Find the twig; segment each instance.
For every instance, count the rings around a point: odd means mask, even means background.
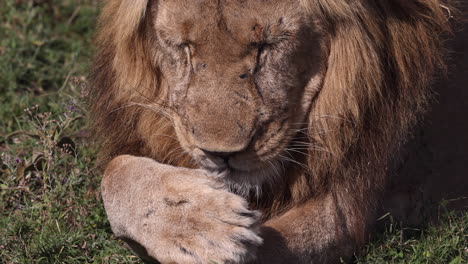
[[[38,135],[37,134],[22,130],[18,130],[18,131],[13,132],[3,137],[4,138],[0,140],[0,145],[5,143],[6,142],[11,138],[20,135],[26,135],[36,139],[38,139],[41,137]]]

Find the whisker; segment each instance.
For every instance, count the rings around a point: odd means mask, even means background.
[[[165,134],[151,134],[157,137],[165,137],[170,138],[176,141],[178,141],[178,138],[177,137]]]
[[[332,152],[325,148],[314,145],[310,145],[311,146],[292,146],[291,145],[292,149],[303,150],[313,150],[328,153],[332,154]]]
[[[352,123],[356,123],[353,120],[346,118],[338,116],[330,115],[313,115],[311,116],[317,118],[321,119],[324,118],[335,119],[344,121]]]
[[[280,173],[276,167],[273,163],[272,161],[268,160],[268,162],[274,170],[275,171],[277,176],[278,176],[278,179],[281,178],[281,174]]]
[[[155,104],[157,104],[165,108],[166,108],[175,113],[176,112],[172,107],[167,104],[167,100],[164,100],[160,98],[155,98],[158,100],[156,101],[144,95],[142,92],[138,91],[138,89],[135,89],[135,92],[137,92],[141,98],[145,99],[149,102]]]
[[[286,151],[291,151],[297,153],[298,153],[307,157],[311,158],[313,157],[309,154],[299,150],[290,148],[287,148]]]
[[[283,159],[288,162],[290,162],[297,165],[301,167],[307,171],[311,170],[306,166],[306,165],[299,162],[291,158],[286,157],[280,154],[279,157]],[[286,153],[290,154],[291,155],[290,153],[286,151]]]
[[[150,110],[156,113],[160,114],[168,119],[172,121],[173,120],[172,116],[163,109],[157,108],[157,106],[144,104],[134,102],[130,102],[112,110],[111,111],[110,113],[112,113],[123,109],[128,107],[137,106]]]
[[[169,157],[173,156],[173,158],[169,161],[173,162],[172,161],[178,160],[182,157],[185,152],[183,148],[179,146],[179,147],[174,148],[170,151],[164,156],[163,160],[168,160]]]

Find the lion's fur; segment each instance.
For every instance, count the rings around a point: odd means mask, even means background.
[[[344,214],[350,218],[357,240],[364,241],[368,213],[362,211],[372,211],[377,200],[377,194],[384,187],[389,161],[397,156],[399,147],[405,139],[409,130],[426,107],[430,94],[430,88],[437,70],[444,70],[442,36],[450,30],[446,8],[448,4],[438,0],[354,0],[350,1],[334,0],[300,0],[308,10],[322,21],[325,33],[329,39],[328,66],[321,91],[313,103],[308,120],[308,141],[317,146],[309,149],[307,154],[294,157],[298,162],[306,164],[306,171],[299,166],[285,175],[284,184],[275,189],[264,190],[262,198],[252,202],[265,211],[267,217],[276,215],[290,207],[318,197],[329,192],[337,199],[351,191],[355,200],[346,202]],[[105,162],[116,155],[129,154],[150,157],[160,162],[183,167],[193,167],[191,158],[181,152],[170,121],[163,113],[157,113],[135,105],[153,103],[164,104],[167,93],[165,84],[151,58],[158,52],[150,44],[154,39],[148,33],[148,23],[145,19],[147,0],[124,1],[120,0],[107,0],[100,21],[100,28],[96,43],[98,47],[92,77],[91,112],[98,139],[102,142],[101,158]]]

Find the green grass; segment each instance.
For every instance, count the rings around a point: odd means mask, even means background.
[[[97,6],[92,1],[58,0],[54,1],[4,0],[0,3],[0,193],[0,263],[141,263],[112,236],[99,195],[100,176],[94,167],[96,149],[89,143],[85,120],[86,112],[82,104],[81,94],[86,83],[87,65],[90,59],[92,34],[96,23]]]
[[[96,150],[90,141],[86,123],[86,109],[82,103],[82,94],[86,84],[86,75],[92,49],[91,41],[98,11],[95,0],[1,0],[0,8],[0,263],[141,263],[132,253],[123,247],[123,243],[112,236],[100,198],[99,189],[100,175],[94,166]],[[379,237],[357,257],[357,263],[468,263],[467,235],[468,213],[457,217],[446,212],[440,226],[424,228],[414,236],[401,236],[405,229],[397,229],[390,225],[387,232]]]
[[[379,234],[378,238],[371,244],[366,247],[357,258],[357,263],[406,263],[423,264],[428,263],[439,264],[437,263],[457,264],[468,263],[468,212],[457,214],[445,211],[441,215],[441,222],[436,226],[427,225],[424,229],[402,228],[389,223],[386,230],[383,234]]]

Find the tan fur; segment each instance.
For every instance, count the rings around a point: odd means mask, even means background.
[[[341,255],[346,259],[356,246],[365,242],[391,161],[395,158],[411,127],[425,109],[435,72],[443,69],[442,37],[449,29],[446,8],[448,4],[438,0],[414,0],[342,1],[338,0],[236,1],[203,1],[198,7],[195,1],[183,0],[137,1],[107,0],[100,21],[100,31],[97,39],[98,51],[94,66],[91,109],[97,134],[103,144],[101,155],[104,164],[116,155],[127,154],[149,157],[160,163],[190,168],[215,166],[217,161],[200,152],[201,148],[216,152],[239,152],[231,160],[237,166],[244,166],[246,171],[233,177],[221,175],[230,189],[245,197],[252,207],[262,211],[262,236],[265,242],[259,249],[258,262],[268,263],[283,258],[285,263],[334,263]],[[258,42],[262,42],[267,28],[269,36],[280,36],[286,30],[288,35],[279,50],[292,50],[288,56],[279,55],[275,65],[255,74]],[[276,85],[287,88],[284,95],[278,94],[282,89],[266,89]],[[243,73],[248,73],[247,79],[239,78]]]

